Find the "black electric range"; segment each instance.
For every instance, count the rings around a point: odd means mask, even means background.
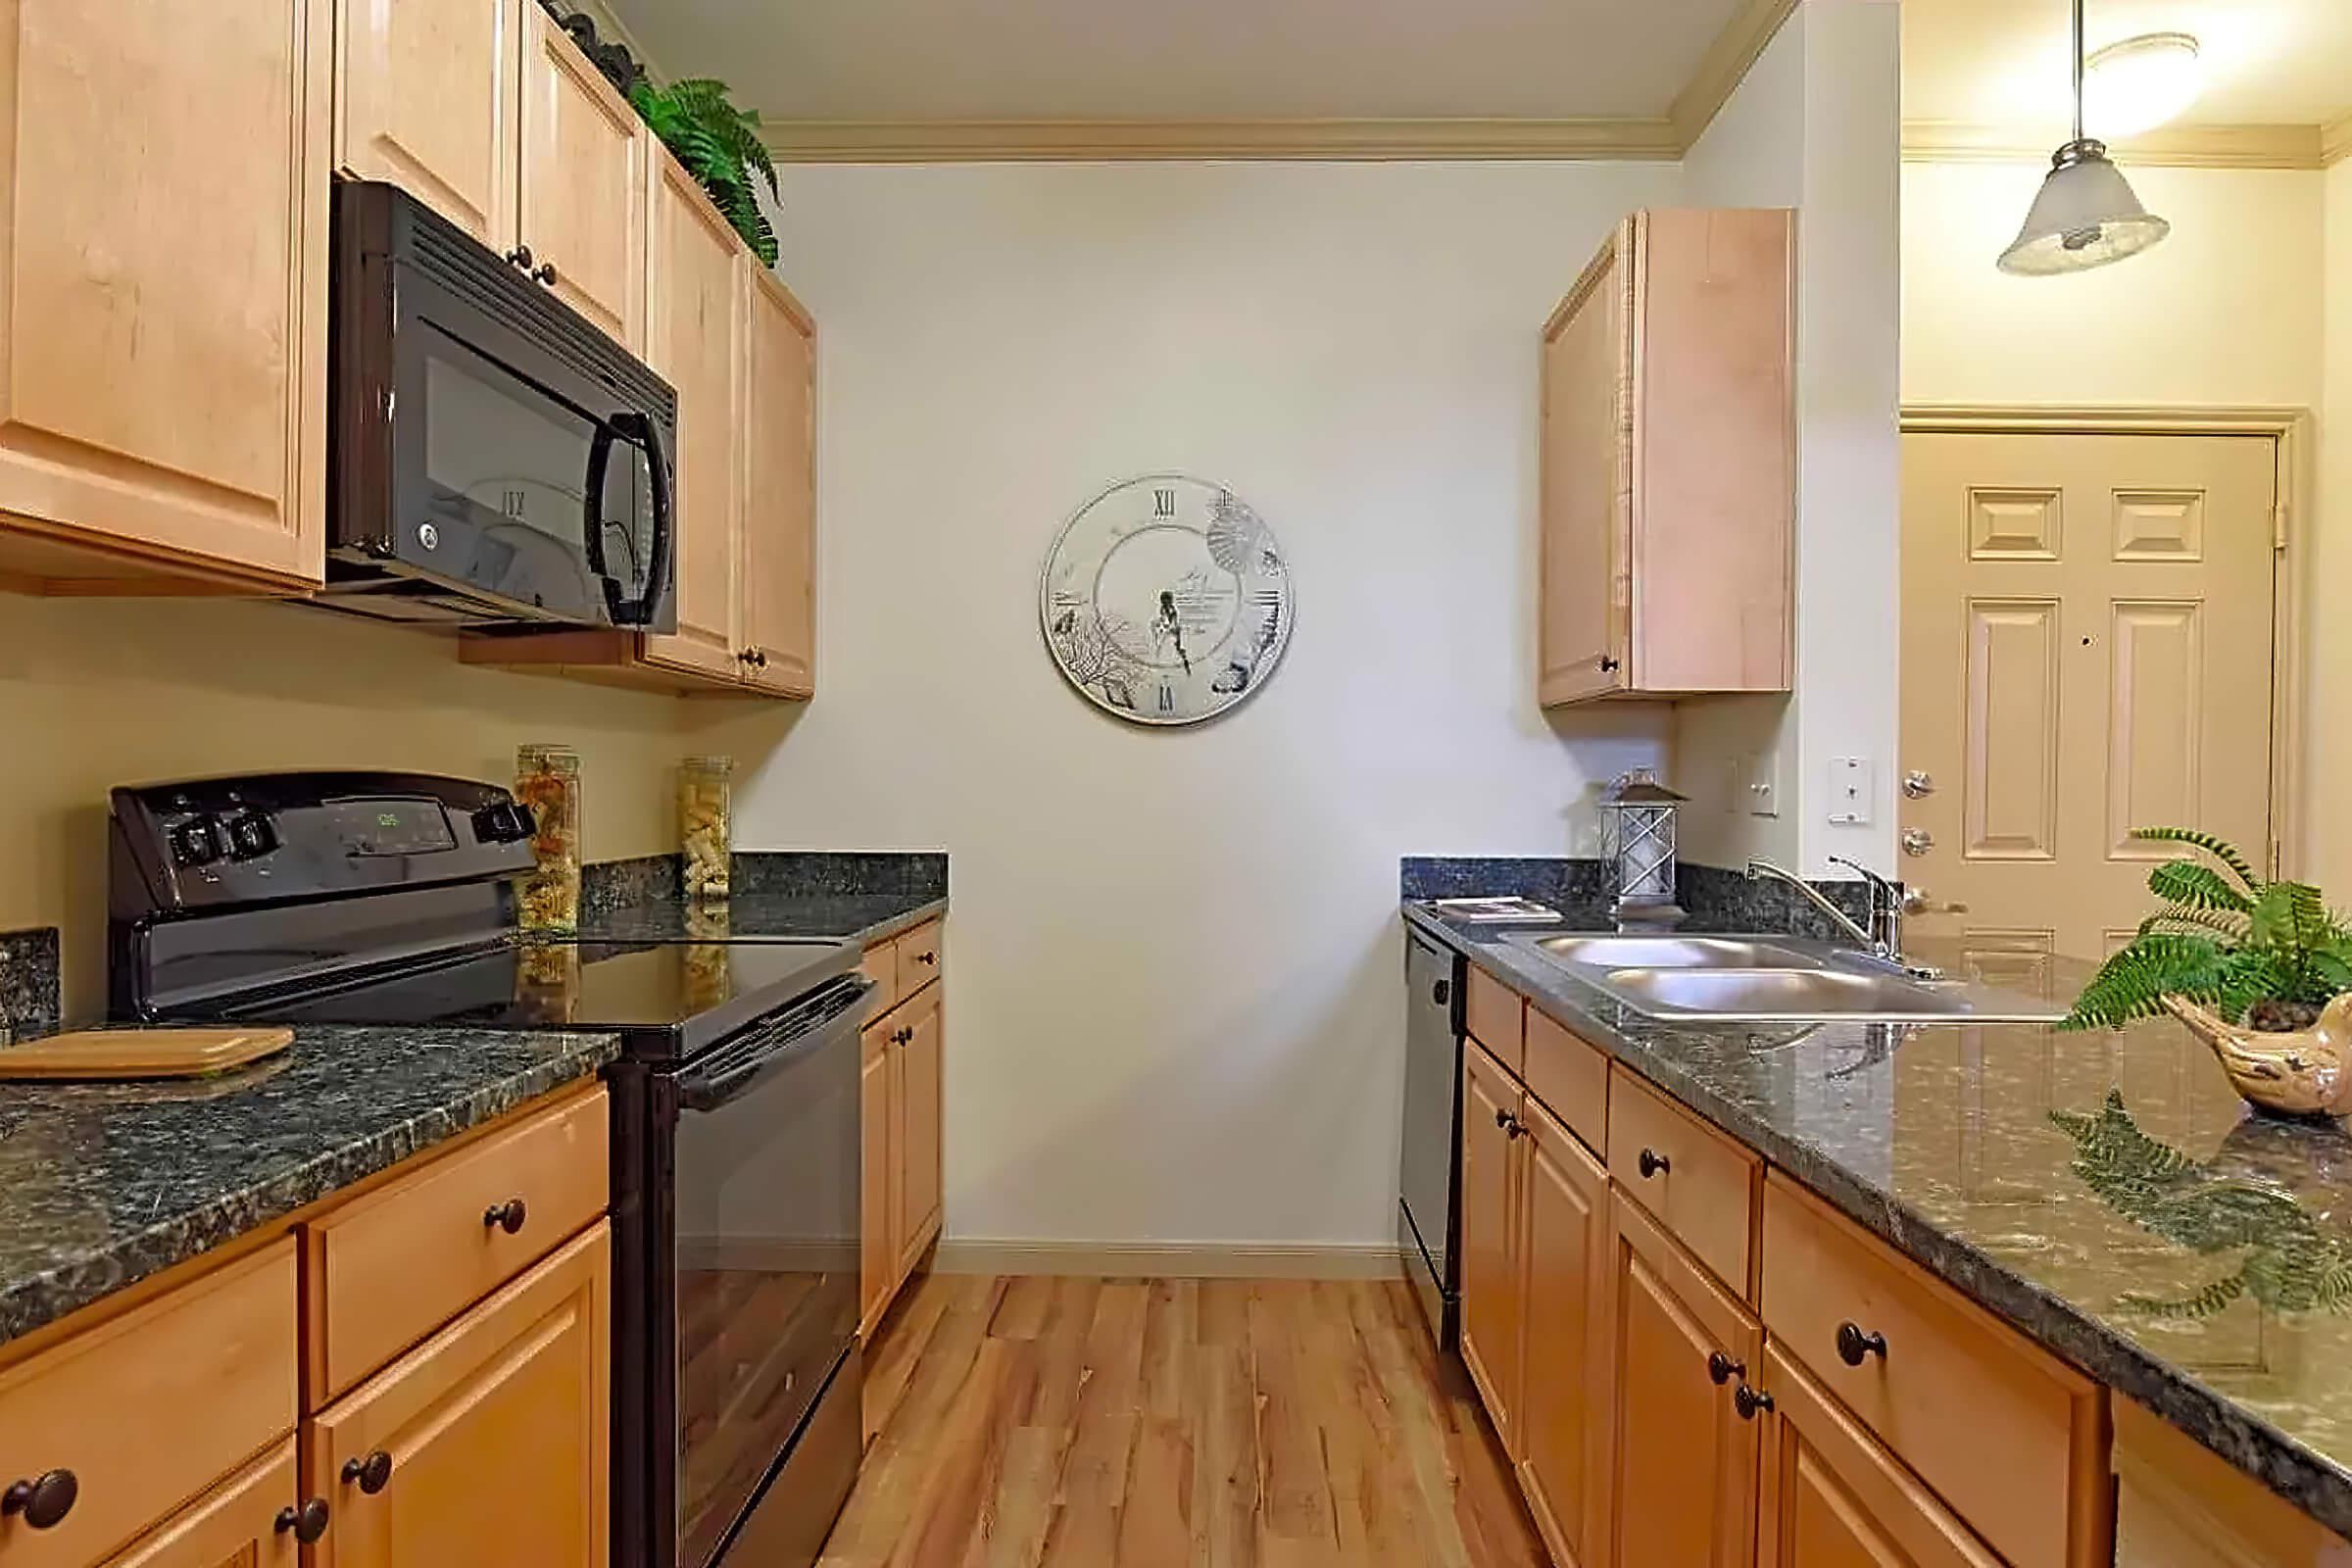
[[[576,942],[519,932],[512,882],[534,868],[529,812],[499,786],[430,776],[354,772],[261,775],[115,790],[112,804],[110,990],[117,1017],[614,1031],[623,1051],[610,1069],[614,1318],[612,1532],[615,1564],[668,1568],[810,1564],[854,1480],[861,1448],[861,1367],[856,1347],[860,1241],[858,1028],[869,989],[852,945],[826,940]]]

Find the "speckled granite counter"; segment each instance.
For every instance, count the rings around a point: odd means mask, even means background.
[[[700,941],[828,938],[864,944],[882,940],[945,912],[948,899],[920,892],[797,894],[739,893],[726,903],[703,910],[671,897],[660,897],[600,910],[582,910],[581,939],[611,942]]]
[[[2064,1035],[2042,1026],[1664,1025],[1625,1010],[1507,939],[1508,927],[1461,924],[1408,903],[1404,916],[1536,1001],[1544,1009],[1831,1200],[1847,1215],[2055,1352],[2165,1417],[2339,1533],[2352,1532],[2352,1137],[2337,1129],[2278,1122],[2250,1114],[2205,1048],[2169,1019],[2111,1035]],[[2014,988],[2071,997],[2087,970],[2022,956],[2018,968],[1984,977]],[[1596,907],[1541,931],[1609,928]]]
[[[319,1026],[301,1028],[287,1053],[237,1072],[182,1085],[0,1085],[0,1344],[16,1339],[112,1292],[223,1243],[600,1068],[617,1049],[612,1035]]]

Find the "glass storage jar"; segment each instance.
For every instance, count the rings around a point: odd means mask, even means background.
[[[521,884],[518,896],[520,925],[529,930],[574,933],[579,923],[582,868],[580,842],[580,759],[572,748],[550,745],[525,745],[517,749],[515,796],[532,812],[537,870]]]
[[[684,760],[679,774],[679,805],[684,892],[689,901],[725,900],[730,894],[732,759],[724,757],[695,757]]]

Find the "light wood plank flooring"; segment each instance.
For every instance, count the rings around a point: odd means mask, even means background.
[[[1466,1391],[1445,1378],[1402,1282],[1126,1280],[932,1276],[911,1283],[866,1357],[868,1424],[878,1432],[820,1568],[1088,1567],[1278,1568],[1305,1564],[1540,1568],[1545,1562],[1503,1457]]]

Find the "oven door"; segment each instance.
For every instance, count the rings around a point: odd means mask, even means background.
[[[756,1027],[688,1063],[676,1075],[674,1266],[677,1564],[692,1568],[708,1563],[767,1478],[834,1369],[853,1346],[858,1321],[860,1246],[859,1004],[855,1001],[817,1026],[795,1037],[771,1038]]]

